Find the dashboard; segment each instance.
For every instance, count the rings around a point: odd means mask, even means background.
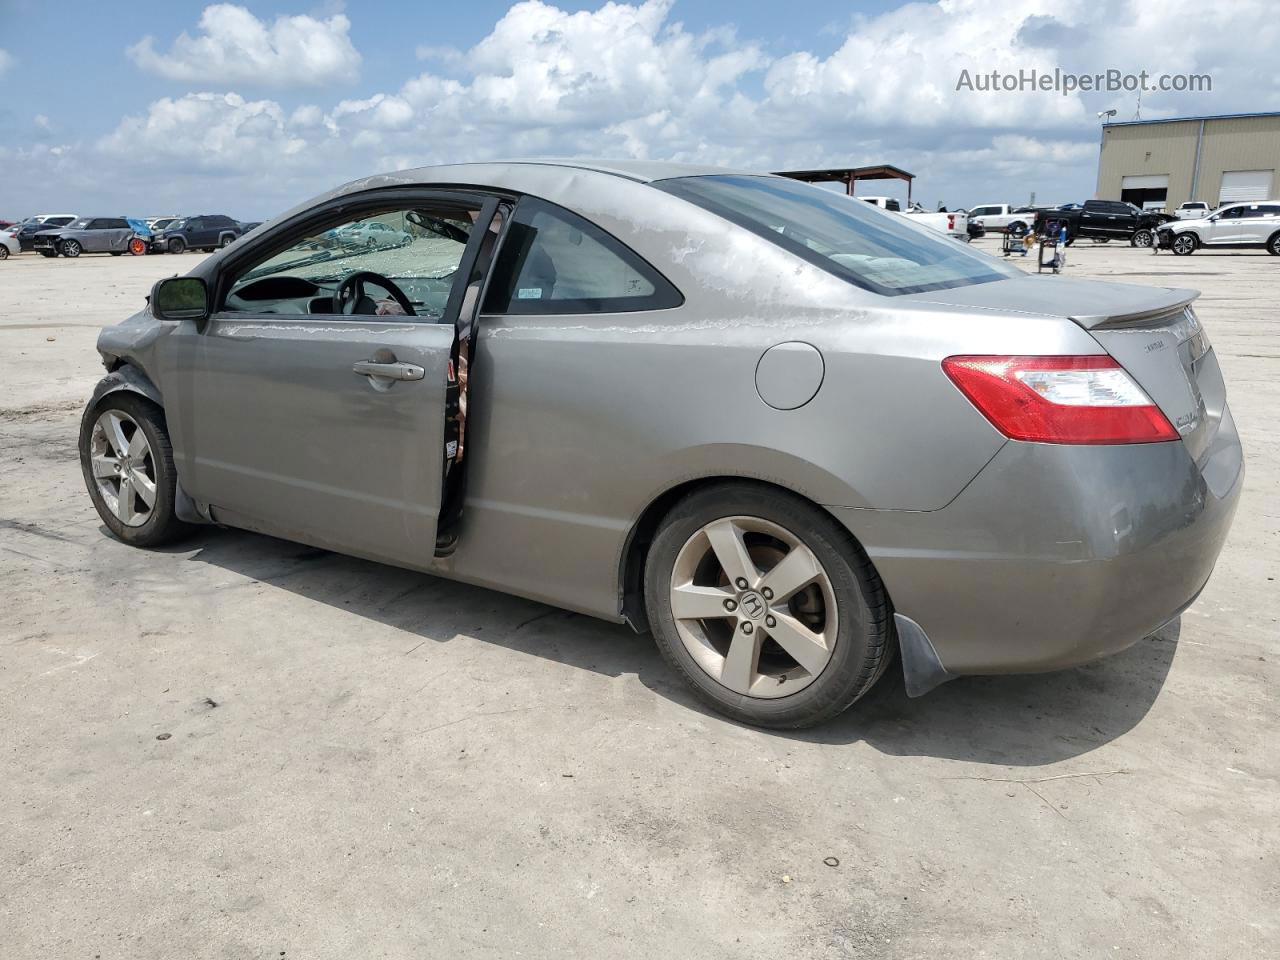
[[[233,291],[227,298],[223,310],[256,314],[317,315],[334,315],[333,297],[343,278],[312,280],[296,276],[276,275],[255,280]],[[452,288],[453,277],[438,278],[421,277],[391,278],[410,301],[418,318],[438,321],[443,317]],[[370,288],[378,289],[377,281],[369,280],[366,284],[366,295],[354,312],[363,316],[376,313],[376,303],[370,296]]]

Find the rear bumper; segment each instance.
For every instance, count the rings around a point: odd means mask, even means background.
[[[1229,410],[1224,410],[1218,433],[1198,465],[1181,442],[1120,446],[1059,446],[1009,442],[950,505],[938,511],[914,513],[837,508],[832,511],[860,540],[880,572],[897,612],[919,624],[948,674],[1041,672],[1073,666],[1118,651],[1153,633],[1189,606],[1207,582],[1229,529],[1244,478],[1242,451]]]

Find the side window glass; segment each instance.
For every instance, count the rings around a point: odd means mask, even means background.
[[[321,226],[251,265],[231,283],[222,310],[260,314],[373,315],[437,322],[444,316],[454,279],[472,229],[471,217],[455,209],[435,211],[427,207],[380,212]],[[370,229],[375,220],[387,227],[383,230]]]
[[[537,315],[635,311],[664,309],[680,305],[684,301],[679,292],[646,261],[600,228],[571,212],[528,196],[518,204],[491,278],[483,312],[491,314]]]

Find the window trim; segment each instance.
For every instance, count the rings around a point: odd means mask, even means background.
[[[657,268],[623,241],[580,214],[545,199],[527,194],[521,196],[503,230],[503,241],[490,268],[480,314],[485,317],[595,315],[659,311],[679,308],[686,302],[683,293]],[[655,292],[642,296],[626,297],[522,300],[513,297],[514,289],[506,290],[504,309],[493,309],[489,299],[495,295],[503,257],[514,250],[512,232],[517,225],[529,226],[529,220],[539,212],[546,213],[580,231],[636,272],[653,286]],[[511,278],[513,285],[518,279],[518,271]]]
[[[327,224],[331,227],[365,212],[369,215],[426,204],[436,204],[483,211],[490,200],[498,200],[499,192],[482,189],[423,185],[414,187],[382,187],[356,194],[340,195],[276,224],[249,246],[237,250],[238,244],[228,248],[233,252],[222,261],[210,286],[212,291],[211,302],[217,306],[210,312],[213,319],[232,319],[246,315],[242,311],[227,311],[225,303],[231,287],[241,274],[272,257],[267,250],[282,250]],[[302,317],[319,322],[340,320],[350,322],[355,315],[325,314],[253,314],[259,320],[295,321]],[[378,322],[415,323],[440,322],[429,318],[390,315],[375,317]],[[461,296],[456,280],[447,305]],[[465,251],[459,268],[467,257]]]
[[[954,289],[1011,279],[1015,275],[993,272],[962,280],[918,284],[903,288],[891,288],[875,282],[812,250],[803,244],[768,228],[761,223],[743,215],[728,207],[695,193],[687,193],[676,186],[683,180],[699,179],[698,175],[654,181],[650,185],[659,190],[709,212],[763,239],[825,272],[870,293],[887,298]],[[758,174],[715,174],[713,178],[784,180],[788,178]]]

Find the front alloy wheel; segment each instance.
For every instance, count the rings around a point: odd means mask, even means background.
[[[73,239],[69,239],[62,242],[61,247],[61,253],[68,258],[76,258],[82,253],[82,247],[80,243]]]
[[[1194,236],[1188,233],[1183,233],[1176,236],[1172,243],[1172,251],[1175,255],[1184,256],[1188,256],[1195,252],[1197,246],[1197,242]]]
[[[103,412],[94,423],[90,438],[90,459],[93,478],[102,500],[122,525],[139,528],[150,519],[157,497],[155,458],[144,431],[129,414],[121,410],[110,409]]]
[[[150,547],[169,542],[190,529],[174,515],[177,478],[163,412],[158,406],[135,394],[122,391],[106,395],[99,403],[86,410],[80,428],[80,455],[82,471],[90,496],[103,523],[118,538],[134,546]]]
[[[701,699],[734,719],[761,726],[789,729],[810,726],[836,716],[866,692],[891,660],[892,636],[887,598],[871,563],[852,537],[825,512],[795,495],[763,485],[740,482],[704,488],[677,504],[664,520],[649,549],[644,575],[647,617],[661,652]]]
[[[1150,248],[1154,242],[1154,235],[1152,231],[1148,229],[1140,229],[1134,233],[1131,239],[1131,245],[1140,248]]]

